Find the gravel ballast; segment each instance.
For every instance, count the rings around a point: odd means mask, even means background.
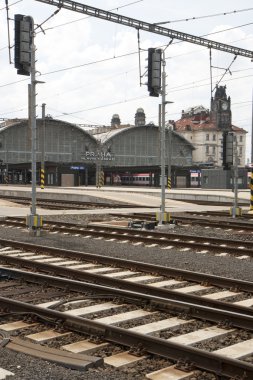
[[[253,260],[249,258],[244,260],[240,260],[234,256],[216,256],[212,253],[200,253],[193,251],[181,251],[175,248],[168,250],[157,247],[146,247],[142,245],[135,246],[129,243],[125,244],[114,241],[99,240],[93,239],[85,239],[81,237],[61,234],[52,234],[43,231],[40,237],[33,237],[28,232],[20,229],[0,227],[0,238],[38,244],[38,245],[54,247],[73,250],[138,261],[159,265],[200,272],[248,281],[252,281],[253,267]],[[140,366],[133,370],[118,370],[108,367],[93,369],[83,373],[65,368],[60,366],[10,351],[0,347],[0,367],[15,373],[15,376],[11,376],[7,379],[20,380],[70,380],[75,380],[84,379],[91,380],[116,380],[145,379]],[[204,229],[200,226],[195,226],[187,227],[177,226],[168,233],[177,233],[224,238],[224,242],[230,238],[242,239],[253,241],[253,235],[248,234],[244,236],[234,233],[233,231],[227,232],[211,229]],[[44,219],[62,221],[73,223],[87,224],[90,218],[86,215],[80,216],[60,215],[56,216],[45,217]],[[105,216],[103,218],[107,220],[110,218]]]

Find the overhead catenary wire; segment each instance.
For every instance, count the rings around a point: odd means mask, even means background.
[[[123,100],[106,104],[98,106],[88,108],[72,112],[63,112],[60,114],[56,115],[56,117],[68,116],[77,114],[79,113],[91,111],[96,109],[100,109],[113,106],[116,105],[122,104],[127,102],[131,102],[137,100],[148,98],[150,97],[148,96],[141,96],[143,97],[138,97],[125,100]],[[247,102],[237,102],[236,105],[243,103],[247,103],[251,104],[253,102],[251,101]],[[178,114],[178,111],[177,113],[174,114]],[[207,83],[206,86],[208,85]],[[170,115],[172,115],[171,113]],[[233,106],[233,103],[232,104]]]
[[[96,109],[108,107],[125,103],[128,103],[128,101],[132,101],[141,99],[150,98],[147,96],[142,96],[144,97],[139,97],[128,100],[124,100],[99,106],[97,106],[93,108],[89,108],[73,112],[76,113],[74,114],[90,111]],[[200,85],[188,87],[186,88],[180,88],[182,85],[178,87],[172,87],[167,93],[172,92],[185,91],[190,89],[203,87],[209,85],[209,83],[208,83]],[[0,116],[12,113],[14,113],[22,111],[27,110],[27,107],[24,106],[19,109],[7,112],[0,114]],[[251,101],[242,101],[244,102],[240,102],[232,103],[233,107],[238,107],[238,105],[246,103],[250,104],[253,102]],[[63,116],[72,116],[70,115],[74,113],[61,112],[61,114],[56,116],[58,117],[62,115]],[[234,80],[251,77],[253,76],[253,73],[252,75],[235,78],[230,79],[230,80]],[[40,101],[46,101],[44,100],[49,98],[44,98]],[[206,80],[208,79],[203,79],[200,81]],[[243,70],[236,70],[239,71],[245,71]],[[60,111],[57,110],[58,114]],[[250,69],[246,69],[244,70],[248,70]],[[178,111],[177,113],[174,114],[178,114]],[[91,83],[94,84],[94,82]],[[56,95],[51,95],[54,96]]]
[[[42,74],[45,75],[50,74],[48,73],[44,73],[46,74]],[[113,58],[115,57],[111,58],[111,59],[115,59]],[[70,68],[71,69],[74,67]],[[61,69],[60,71],[62,71]],[[54,73],[54,72],[53,71],[53,73]]]
[[[85,66],[98,63],[105,62],[109,60],[112,60],[132,55],[137,54],[138,54],[138,50],[134,52],[127,53],[120,55],[102,59],[102,60],[93,61],[89,63],[86,63],[55,70],[50,72],[40,74],[43,75],[47,75],[57,73],[63,71],[71,70],[79,68]],[[244,24],[232,28],[224,29],[223,30],[200,36],[203,37],[213,34],[220,33],[233,29],[237,29],[237,28],[250,24]],[[0,85],[0,88],[20,82],[21,81],[15,81],[17,82],[13,82],[2,85]],[[173,41],[171,45],[177,44],[179,43],[183,43],[183,41]],[[163,48],[161,47],[167,46],[167,44],[165,45],[160,46],[157,48]],[[185,55],[190,53],[185,53],[179,56]],[[169,58],[173,58],[173,56]],[[252,24],[253,24],[253,23],[249,23]],[[23,81],[25,80],[20,80]]]
[[[86,17],[82,17],[76,20],[74,20],[57,25],[43,29],[46,31],[55,29],[61,27],[69,25],[83,20],[91,18],[91,16],[84,16]],[[138,0],[119,6],[115,8],[110,9],[109,11],[116,11],[122,8],[124,8],[135,4],[141,2],[145,1],[143,0]]]
[[[194,21],[203,19],[229,15],[243,12],[252,11],[253,9],[253,8],[247,8],[243,9],[235,10],[230,11],[212,14],[206,15],[189,17],[181,19],[172,20],[160,22],[153,23],[156,25],[161,25],[171,23],[183,22]]]
[[[212,15],[207,15],[192,17],[187,18],[179,20],[175,20],[169,21],[170,22],[169,23],[173,23],[185,21],[193,21],[205,18],[211,18],[219,16],[225,16],[231,14],[237,14],[243,12],[252,11],[253,9],[253,8],[245,8],[247,9],[242,9],[230,11]],[[90,18],[92,16],[87,16],[74,20],[60,24],[50,27],[46,28],[45,31],[47,30],[51,30],[57,28],[71,24]],[[144,0],[138,0],[121,6],[118,6],[120,7],[110,9],[109,11],[117,10],[125,7],[133,5],[142,1]],[[156,24],[163,24],[161,23],[153,23]],[[164,23],[168,23],[168,22],[164,22]]]
[[[18,3],[24,1],[22,0],[19,0],[15,1],[15,2],[8,5],[10,7],[17,4]],[[0,8],[0,11],[2,11],[6,9],[6,7],[2,7],[4,8]]]

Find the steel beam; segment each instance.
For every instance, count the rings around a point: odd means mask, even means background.
[[[135,19],[114,13],[90,6],[73,1],[69,0],[34,0],[46,4],[56,6],[59,8],[63,8],[71,11],[89,15],[89,16],[94,17],[119,24],[152,33],[162,35],[166,37],[183,41],[190,43],[200,45],[209,48],[222,51],[236,55],[242,56],[253,59],[253,51],[251,51],[219,42],[210,40],[204,38],[181,32],[163,27],[158,25]]]

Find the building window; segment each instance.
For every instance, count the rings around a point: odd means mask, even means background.
[[[209,141],[209,134],[206,134],[206,141]]]
[[[241,134],[239,137],[239,141],[242,142],[243,142],[243,136]]]
[[[206,149],[206,153],[209,154],[209,146],[207,144]]]
[[[239,154],[241,157],[242,153],[242,147],[239,147]]]
[[[216,141],[216,136],[217,135],[213,134],[213,141]]]
[[[215,146],[213,146],[212,149],[212,153],[215,154]]]

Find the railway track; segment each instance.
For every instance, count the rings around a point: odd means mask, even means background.
[[[219,217],[227,217],[231,218],[229,211],[224,211],[208,210],[210,211],[200,212],[194,212],[194,215],[208,217],[218,216]],[[252,214],[242,213],[242,216],[239,217],[240,222],[241,221],[245,221],[249,220],[253,221],[253,217]]]
[[[150,264],[88,253],[61,249],[11,241],[1,239],[0,260],[6,264],[12,266],[19,266],[38,271],[44,271],[67,277],[72,277],[84,281],[121,288],[127,285],[130,290],[134,291],[136,284],[143,283],[143,292],[157,295],[157,289],[166,287],[166,292],[171,292],[171,297],[175,298],[182,297],[180,301],[195,302],[193,298],[187,295],[193,292],[200,292],[207,296],[202,299],[202,303],[206,302],[206,306],[217,307],[217,305],[211,304],[209,298],[216,300],[229,297],[237,297],[239,292],[240,305],[247,305],[253,302],[251,296],[246,295],[253,293],[253,286],[251,282],[225,278],[206,274]],[[215,294],[208,298],[208,293]],[[219,288],[224,289],[221,293]]]
[[[184,224],[193,225],[200,225],[205,227],[209,227],[223,229],[227,229],[229,228],[233,230],[239,230],[239,231],[243,230],[249,232],[253,232],[253,220],[252,215],[247,218],[241,221],[229,219],[212,219],[205,213],[195,213],[197,212],[191,213],[187,212],[191,215],[182,215],[172,214],[171,216],[172,220],[176,223],[186,225]],[[150,221],[155,221],[155,215],[152,213],[130,213],[126,215],[123,215],[119,213],[114,213],[113,216],[126,219],[127,218],[130,220],[141,220],[139,219]],[[214,215],[210,216],[213,217]]]
[[[158,246],[164,249],[180,248],[185,251],[190,250],[196,250],[202,253],[212,253],[225,256],[230,254],[238,256],[240,258],[246,259],[253,256],[253,250],[252,241],[230,240],[225,240],[220,238],[206,237],[200,236],[161,232],[154,230],[150,231],[127,228],[115,226],[111,226],[92,223],[82,225],[59,222],[50,222],[48,221],[44,223],[43,229],[51,233],[58,233],[69,234],[89,238],[114,239],[126,244],[144,244],[148,246]],[[27,229],[24,220],[17,218],[7,218],[4,220],[0,221],[0,225],[5,226],[13,226]],[[240,231],[244,232],[246,230],[242,229]]]
[[[253,376],[252,351],[253,310],[249,307],[244,306],[234,297],[231,303],[209,299],[210,304],[203,302],[203,297],[189,295],[188,300],[182,300],[179,292],[177,298],[172,298],[173,291],[164,288],[160,280],[154,277],[153,282],[147,286],[137,282],[125,281],[125,285],[117,283],[103,285],[85,282],[84,278],[80,281],[63,278],[55,275],[63,275],[60,268],[71,265],[63,262],[54,266],[54,276],[27,272],[3,266],[0,271],[2,278],[1,284],[2,294],[0,298],[0,306],[4,313],[1,317],[6,319],[0,327],[0,331],[14,331],[26,340],[47,343],[51,347],[88,355],[94,354],[93,359],[86,357],[87,365],[101,365],[97,357],[103,355],[105,364],[116,367],[143,362],[153,354],[165,359],[161,368],[154,367],[155,370],[160,370],[168,376],[176,370],[179,379],[186,375],[194,375],[196,369],[210,371],[226,378],[230,378],[235,375],[239,378],[246,375],[249,379]],[[37,318],[30,317],[29,321],[21,319],[19,314],[13,323],[13,313],[22,313],[26,315],[37,316]],[[9,257],[18,256],[18,252],[14,253],[12,248],[1,249]],[[45,326],[37,321],[46,318],[51,327],[45,330]],[[146,378],[154,379],[156,375],[152,371],[145,374]],[[23,343],[15,340],[11,344],[21,347]],[[79,269],[81,277],[87,269]],[[7,321],[11,312],[12,322]],[[131,278],[138,277],[133,272]],[[64,294],[58,290],[64,288]],[[114,345],[120,345],[115,351]],[[80,335],[73,337],[73,332]],[[28,261],[33,261],[30,255]],[[29,344],[25,343],[26,349]]]
[[[36,201],[37,206],[41,208],[56,210],[63,210],[68,209],[72,210],[77,209],[86,210],[102,208],[130,208],[134,206],[124,203],[117,203],[89,202],[73,201],[67,200],[43,199],[37,198]],[[11,202],[18,203],[23,205],[30,206],[31,202],[31,199],[27,197],[19,197],[21,196],[16,197],[5,195],[1,195],[1,199],[5,199]],[[137,206],[141,208],[145,206]]]

